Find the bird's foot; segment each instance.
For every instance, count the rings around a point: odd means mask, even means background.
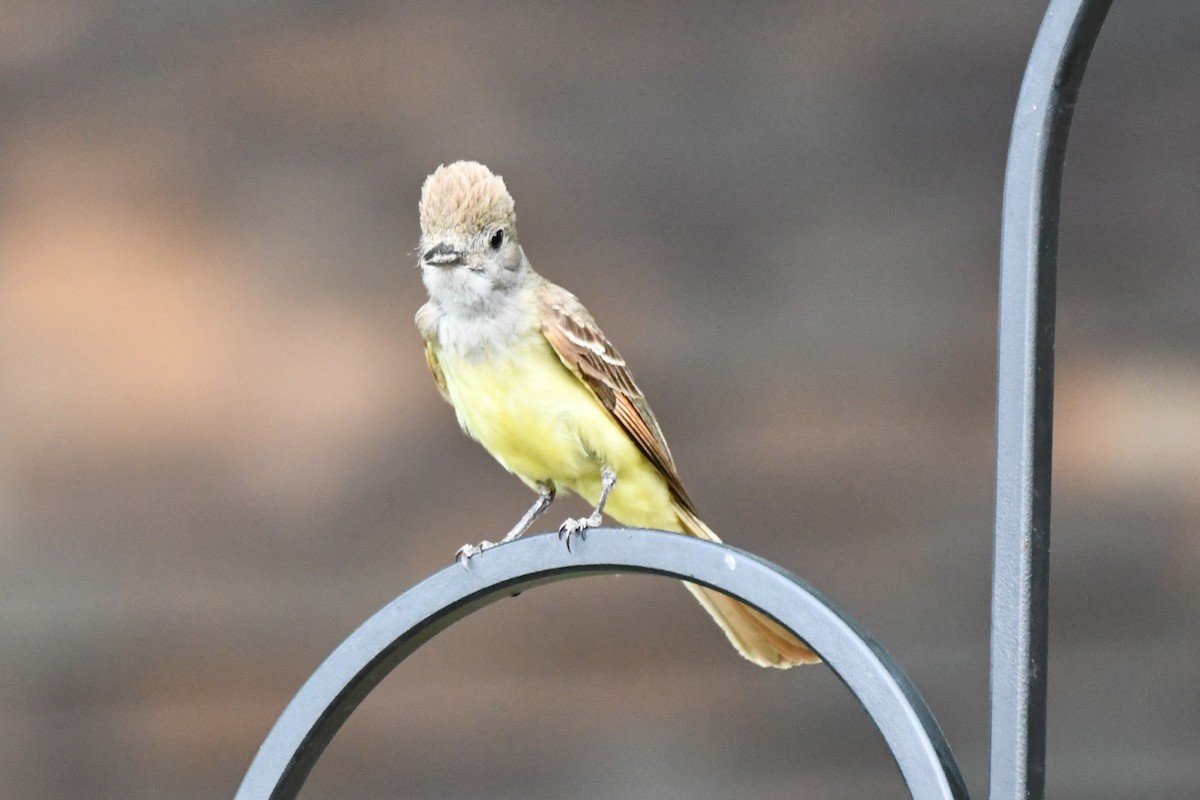
[[[469,561],[472,557],[476,556],[489,549],[496,546],[497,543],[485,540],[477,544],[465,544],[456,551],[455,558],[464,568],[469,568]]]
[[[560,525],[558,532],[559,539],[565,541],[568,551],[571,550],[572,537],[577,536],[581,539],[586,539],[586,530],[593,527],[598,527],[602,520],[600,514],[594,513],[590,516],[581,518],[569,518]]]

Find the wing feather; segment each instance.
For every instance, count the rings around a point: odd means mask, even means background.
[[[424,351],[426,362],[440,393],[447,402],[451,402],[444,374],[441,368],[434,345],[434,327],[433,318],[435,313],[431,304],[427,303],[418,310],[415,320],[418,328],[424,340]]]
[[[630,436],[643,453],[665,478],[673,494],[684,507],[694,513],[694,508],[684,489],[663,434],[642,392],[637,386],[625,362],[579,300],[568,291],[548,282],[541,288],[538,299],[542,333],[566,367],[579,378]]]
[[[447,387],[446,381],[435,351],[432,342],[426,341],[424,351],[427,364],[436,385],[442,397],[448,402],[452,402]]]

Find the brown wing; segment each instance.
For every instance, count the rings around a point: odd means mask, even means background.
[[[442,396],[447,402],[451,402],[444,375],[440,366],[432,340],[434,335],[431,319],[434,313],[431,306],[427,303],[418,310],[415,320],[418,328],[422,335],[425,345],[424,349],[426,361],[438,389]]]
[[[425,346],[425,356],[427,364],[437,387],[441,395],[447,402],[451,402],[444,375],[439,364],[436,353],[431,342],[426,341]]]
[[[672,492],[686,509],[694,512],[694,508],[683,487],[663,434],[643,394],[636,384],[625,362],[579,300],[566,290],[547,282],[541,289],[538,298],[542,333],[567,368],[581,380],[626,431],[650,461],[665,477]]]

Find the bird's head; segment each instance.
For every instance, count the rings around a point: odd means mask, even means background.
[[[517,239],[514,203],[502,179],[479,162],[459,161],[438,167],[424,182],[419,206],[421,233],[418,264],[431,299],[448,309],[478,313],[501,301],[520,286],[528,265]]]

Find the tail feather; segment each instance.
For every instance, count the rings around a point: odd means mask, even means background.
[[[818,663],[821,659],[811,649],[781,625],[759,611],[715,590],[685,582],[686,587],[723,630],[732,644],[743,657],[760,666],[785,669],[802,664]],[[721,541],[692,511],[676,505],[676,512],[684,532],[712,542]]]

